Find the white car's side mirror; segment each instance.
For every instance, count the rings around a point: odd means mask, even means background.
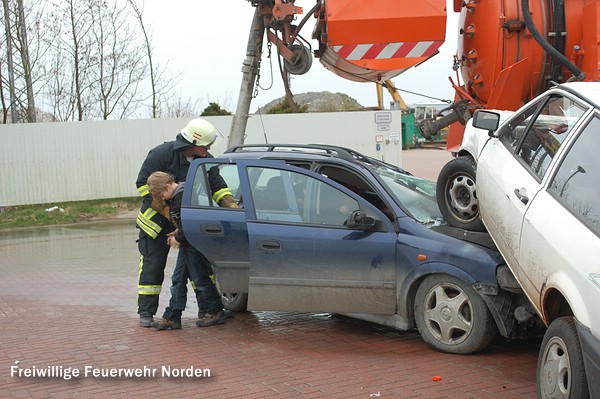
[[[498,113],[490,111],[484,110],[476,110],[474,113],[472,123],[473,126],[480,129],[488,130],[490,136],[492,136],[499,126],[500,116]]]

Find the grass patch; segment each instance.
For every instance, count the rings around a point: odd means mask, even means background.
[[[45,204],[29,205],[6,207],[0,212],[0,229],[49,225],[66,224],[114,218],[125,212],[137,210],[140,204],[140,197],[123,198],[68,202]]]

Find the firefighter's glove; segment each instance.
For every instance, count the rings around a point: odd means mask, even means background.
[[[238,208],[238,205],[235,200],[233,196],[229,195],[228,195],[224,197],[223,197],[220,202],[219,205],[222,207],[234,208]]]

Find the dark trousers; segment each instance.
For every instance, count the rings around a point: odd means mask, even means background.
[[[190,280],[194,289],[198,301],[199,317],[203,316],[199,313],[207,313],[214,314],[224,309],[221,300],[221,295],[217,289],[217,287],[210,277],[213,272],[212,267],[210,263],[203,254],[191,246],[184,246],[179,249],[179,256],[183,257],[185,265],[187,265]],[[186,280],[180,280],[179,285],[186,285]]]
[[[156,314],[159,306],[159,298],[164,278],[164,272],[170,247],[167,244],[167,237],[168,229],[164,229],[154,240],[141,231],[138,242],[138,247],[140,254],[140,259],[138,281],[138,297],[137,301],[138,309],[138,314],[145,316],[152,316]],[[187,296],[187,288],[184,284],[184,291],[180,291],[180,296],[179,302],[184,309]]]
[[[185,257],[182,251],[180,250],[177,257],[176,265],[171,278],[170,297],[169,304],[163,314],[163,319],[181,322],[181,313],[185,310],[187,297],[187,284],[188,280],[191,280]],[[196,298],[199,308],[198,314],[200,318],[206,313],[207,308],[203,301],[202,293],[195,289],[193,282],[192,285],[196,294]]]

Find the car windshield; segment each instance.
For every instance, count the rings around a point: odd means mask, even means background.
[[[427,180],[403,173],[384,166],[379,166],[374,169],[381,178],[391,193],[395,196],[398,202],[413,218],[422,223],[440,223],[443,219],[436,201],[436,183],[432,181]]]

